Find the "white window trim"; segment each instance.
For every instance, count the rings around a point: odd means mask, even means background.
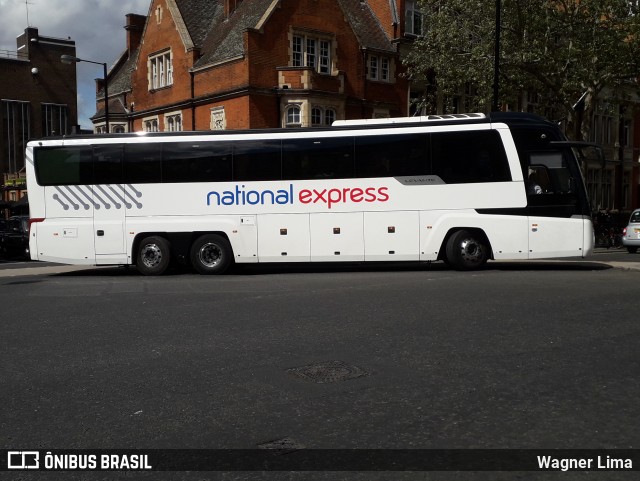
[[[303,109],[302,104],[296,103],[289,103],[286,107],[284,113],[284,124],[286,128],[297,128],[303,126]],[[298,122],[289,122],[289,112],[294,109],[298,109]]]
[[[142,119],[142,128],[144,132],[156,132],[160,131],[160,126],[159,117],[157,116],[152,116],[150,117],[146,117]],[[154,121],[156,130],[150,129],[149,130],[149,126],[153,124]]]
[[[367,56],[367,79],[374,81],[388,83],[393,83],[394,79],[394,62],[391,57],[379,54],[372,54]],[[384,66],[386,61],[386,69]]]
[[[173,112],[169,112],[164,114],[164,130],[168,132],[171,131],[183,131],[183,118],[182,111],[175,111]],[[170,128],[171,121],[173,121],[175,125],[179,125],[179,128]],[[178,124],[176,124],[176,120],[179,120]]]
[[[335,43],[333,38],[327,35],[318,34],[301,31],[294,31],[291,33],[290,50],[290,66],[297,67],[310,67],[316,72],[323,75],[332,75],[333,69]]]
[[[173,57],[172,50],[171,49],[149,56],[147,64],[148,66],[148,90],[153,91],[173,85]]]

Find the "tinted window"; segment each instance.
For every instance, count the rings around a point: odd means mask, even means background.
[[[233,181],[256,181],[281,180],[281,144],[280,140],[250,140],[252,141],[234,142],[233,147]]]
[[[124,182],[133,184],[138,183],[156,183],[161,182],[161,144],[127,144],[125,147],[125,157]]]
[[[283,179],[324,179],[347,178],[355,176],[354,155],[354,141],[352,137],[344,138],[312,138],[287,140],[283,141]]]
[[[92,151],[91,146],[73,147],[37,148],[35,151],[35,165],[36,177],[39,184],[44,186],[49,185],[58,185],[69,184],[73,185],[84,184],[91,184],[93,176]]]
[[[510,181],[511,177],[507,157],[499,133],[492,130],[485,131],[474,131],[437,133],[431,134],[431,149],[432,174],[437,175],[446,183],[465,183],[488,182]]]
[[[373,136],[357,137],[355,140],[356,144],[356,176],[361,177],[407,176],[428,174],[428,134],[412,134],[408,135]]]
[[[183,142],[181,143],[171,143],[163,144],[162,167],[162,179],[164,183],[181,182],[201,182],[232,181],[232,165],[231,144],[226,142]]]
[[[97,146],[93,148],[94,170],[94,184],[117,184],[122,183],[122,145],[106,145],[104,146]]]

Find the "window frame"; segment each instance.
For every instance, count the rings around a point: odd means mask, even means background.
[[[160,89],[169,87],[173,85],[173,56],[171,48],[149,56],[148,62],[149,72],[149,80],[148,91],[154,91]]]

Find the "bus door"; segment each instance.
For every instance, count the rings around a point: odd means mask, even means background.
[[[96,183],[92,186],[93,192],[94,215],[93,230],[96,260],[96,264],[127,263],[124,239],[124,224],[126,210],[132,208],[132,202],[128,197],[122,182],[122,145],[104,145],[94,147],[94,178]]]
[[[571,153],[560,150],[548,150],[539,152],[529,152],[529,163],[525,177],[527,196],[529,228],[529,258],[540,258],[552,256],[582,256],[585,248],[584,241],[585,218],[583,212],[581,199],[583,195],[581,191],[582,183],[579,172],[573,172],[571,160],[565,157]]]

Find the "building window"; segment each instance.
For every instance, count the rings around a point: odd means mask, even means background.
[[[183,130],[182,125],[182,118],[181,113],[173,113],[169,114],[165,114],[165,131],[174,132]]]
[[[311,111],[311,125],[315,127],[326,126],[331,126],[336,119],[336,112],[334,108],[329,108],[314,106]]]
[[[112,132],[120,134],[121,133],[125,133],[126,131],[126,126],[123,124],[116,124],[112,126]]]
[[[389,82],[391,81],[391,61],[388,57],[384,57],[375,55],[370,55],[368,65],[369,69],[368,76],[369,79],[378,81]]]
[[[301,107],[298,105],[291,105],[286,108],[285,112],[286,118],[286,127],[301,127],[302,124],[301,119]]]
[[[173,72],[171,51],[168,51],[149,58],[149,70],[150,74],[149,81],[149,89],[153,90],[169,86],[173,84]]]
[[[291,65],[295,67],[311,67],[316,71],[323,74],[331,74],[331,41],[326,39],[319,38],[300,34],[294,34],[292,38],[292,54]]]
[[[423,15],[421,11],[417,0],[406,0],[405,7],[406,5],[405,29],[405,33],[406,33],[418,36],[423,35]]]
[[[23,101],[2,100],[0,116],[2,123],[1,131],[6,142],[0,156],[0,172],[7,172],[14,173],[20,171],[24,166],[24,154],[27,142],[31,138],[30,121],[30,103]]]
[[[67,105],[53,104],[42,104],[42,131],[44,136],[51,136],[69,134],[68,117],[68,109]]]
[[[143,119],[143,127],[145,132],[157,132],[159,131],[159,127],[158,118],[154,117],[155,118],[151,118]]]

